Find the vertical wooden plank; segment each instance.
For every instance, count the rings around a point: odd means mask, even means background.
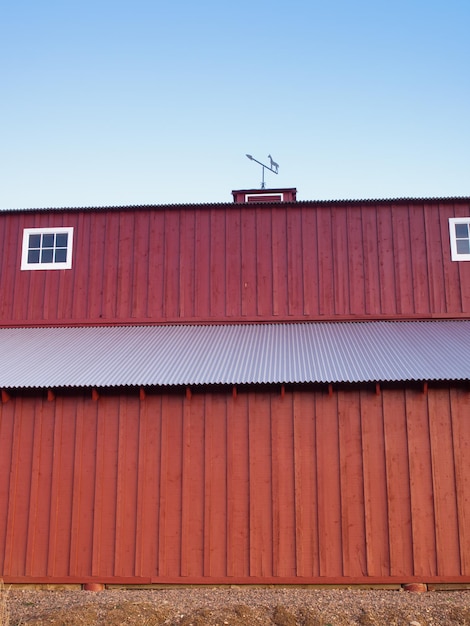
[[[437,576],[457,576],[460,570],[459,535],[456,485],[455,480],[455,467],[453,453],[452,428],[450,405],[449,388],[436,388],[430,387],[428,393],[429,428],[430,434],[433,490],[435,518],[437,566]]]
[[[65,213],[63,218],[62,225],[68,227],[70,226],[74,228],[74,240],[72,252],[72,268],[69,270],[58,271],[58,295],[56,319],[67,320],[73,317],[73,287],[75,280],[74,275],[81,266],[83,256],[86,252],[81,240],[81,233],[78,232],[77,225],[78,217],[76,213]],[[104,257],[103,249],[99,254]],[[104,262],[102,266],[104,269]]]
[[[79,214],[77,222],[76,232],[74,232],[74,255],[73,264],[74,268],[72,276],[73,280],[73,301],[72,306],[74,320],[85,320],[87,312],[89,292],[88,287],[89,271],[88,260],[82,253],[78,259],[77,251],[82,243],[87,246],[86,242],[90,235],[89,231],[90,227],[89,214],[84,212]],[[27,273],[34,274],[39,272],[29,272]]]
[[[386,456],[386,463],[388,506],[388,516],[390,555],[390,576],[408,576],[413,575],[413,550],[410,499],[411,501],[406,416],[404,391],[397,389],[383,389],[384,432]]]
[[[182,576],[203,576],[204,572],[205,503],[206,499],[205,486],[205,419],[206,415],[205,394],[199,393],[184,399],[183,447],[182,498],[182,529],[181,572]]]
[[[180,278],[180,230],[181,226],[180,219],[180,212],[177,211],[165,210],[164,238],[164,278],[163,317],[169,320],[173,320],[177,319],[180,308],[179,300],[180,288],[179,282]]]
[[[294,463],[293,400],[292,393],[287,393],[284,397],[275,392],[271,396],[272,447],[273,536],[273,576],[296,576],[296,539]]]
[[[140,319],[145,319],[147,315],[149,295],[149,275],[150,269],[149,265],[150,233],[150,215],[148,211],[135,211],[134,235],[133,250],[133,260],[132,293],[130,296],[130,317]]]
[[[326,393],[318,393],[316,397],[316,445],[318,505],[318,528],[319,540],[320,576],[337,577],[343,575],[343,566],[341,518],[341,496],[340,473],[338,408],[337,396],[335,392],[331,397]]]
[[[422,315],[428,315],[430,311],[430,299],[427,268],[428,264],[428,255],[432,255],[433,251],[426,239],[426,225],[424,209],[422,206],[410,206],[409,210],[410,230],[411,260],[411,271],[413,288],[414,308],[414,313]]]
[[[180,263],[180,276],[179,283],[180,287],[179,302],[180,307],[178,316],[183,319],[189,319],[194,317],[195,293],[195,279],[194,275],[195,267],[195,211],[188,209],[182,211],[181,216],[180,247],[181,252]]]
[[[5,555],[5,572],[12,576],[24,576],[26,572],[27,550],[28,522],[29,518],[31,478],[33,459],[34,425],[34,413],[30,401],[17,398],[15,404],[13,442],[10,485],[10,491],[8,495],[7,524]]]
[[[358,577],[367,575],[365,523],[364,510],[364,480],[362,460],[361,418],[360,411],[360,391],[346,390],[338,390],[338,399],[340,465],[342,539],[343,555],[343,572],[345,576]]]
[[[210,278],[210,216],[208,210],[201,210],[196,213],[196,232],[195,285],[195,297],[196,301],[195,308],[197,319],[207,319],[210,315],[210,291],[211,287]]]
[[[315,414],[315,399],[316,393],[312,391],[293,391],[293,428],[294,450],[295,491],[296,575],[303,577],[320,576],[319,561],[318,528],[318,505],[316,459]]]
[[[134,212],[129,211],[120,213],[119,237],[118,264],[117,287],[117,305],[116,314],[118,318],[126,319],[131,316],[132,305],[131,303],[133,291],[133,275],[134,253],[135,219]]]
[[[107,218],[106,214],[98,213],[93,216],[93,226],[88,228],[87,237],[83,237],[84,233],[80,233],[80,237],[81,247],[74,245],[75,250],[79,249],[81,254],[81,258],[72,260],[80,264],[80,269],[88,266],[88,303],[87,318],[96,320],[102,318],[103,310],[104,278],[105,266],[110,264],[110,259],[107,259],[104,254],[104,247],[106,234]],[[73,235],[78,236],[77,231]]]
[[[219,394],[207,394],[206,401],[205,428],[205,499],[204,522],[204,576],[226,576],[227,565],[226,556],[227,547],[226,476],[227,472],[226,463],[227,454],[226,409],[226,404],[223,397]]]
[[[381,292],[379,262],[379,249],[377,220],[378,212],[375,208],[368,206],[363,206],[361,214],[363,249],[364,279],[364,311],[366,315],[380,315],[381,311]]]
[[[272,253],[271,251],[273,280],[272,287],[272,312],[274,316],[286,316],[288,309],[288,291],[287,246],[287,210],[283,207],[272,210]]]
[[[19,280],[21,275],[25,273],[20,270],[21,263],[22,238],[23,234],[19,227],[19,221],[16,216],[8,215],[4,215],[4,219],[0,220],[0,243],[1,247],[0,256],[1,263],[0,268],[0,282],[2,293],[2,298],[0,298],[0,319],[5,320],[13,319],[12,310],[16,292],[24,281]]]
[[[96,432],[96,402],[87,397],[77,403],[77,425],[74,455],[73,499],[70,567],[72,576],[90,576],[92,569],[93,541],[93,515],[95,490]]]
[[[400,205],[393,205],[391,210],[392,216],[393,240],[393,257],[395,268],[396,281],[395,288],[395,296],[397,304],[397,313],[402,314],[413,314],[415,310],[412,277],[411,241],[410,240],[410,220],[408,207],[404,207]]]
[[[303,290],[304,298],[303,305],[304,309],[303,312],[306,317],[319,314],[319,295],[318,291],[319,281],[318,273],[319,261],[318,252],[317,217],[317,212],[316,208],[310,207],[303,207],[301,216],[302,222],[302,239],[301,244],[303,280]]]
[[[226,258],[226,272],[225,309],[227,317],[232,318],[241,316],[241,209],[232,208],[226,214],[225,236]]]
[[[334,314],[334,307],[336,286],[334,282],[333,263],[333,252],[331,215],[331,211],[330,207],[323,207],[318,209],[317,216],[318,238],[318,291],[320,299],[319,308],[319,312],[320,316],[328,316]]]
[[[7,404],[0,403],[0,509],[3,513],[0,516],[0,571],[7,575],[9,574],[8,565],[6,558],[7,547],[7,536],[11,519],[11,512],[9,508],[9,503],[16,489],[15,483],[17,470],[13,464],[15,421],[14,417],[15,413],[15,400],[10,400]]]
[[[139,400],[136,393],[134,397],[128,394],[121,396],[119,410],[119,437],[117,463],[118,468],[117,479],[116,533],[116,543],[115,576],[134,576],[137,499],[137,470],[138,448],[138,410]]]
[[[213,209],[210,214],[210,238],[207,243],[210,249],[210,316],[216,318],[220,318],[225,316],[226,289],[226,269],[225,212],[217,209]]]
[[[105,213],[106,226],[104,235],[102,255],[106,261],[103,267],[103,284],[102,311],[103,318],[104,320],[116,317],[118,291],[117,286],[119,269],[118,265],[119,251],[120,225],[119,214],[111,211]],[[77,232],[77,238],[83,235]],[[79,258],[73,260],[78,264]]]
[[[288,315],[294,316],[298,316],[302,315],[304,306],[303,281],[302,255],[301,251],[302,239],[302,231],[301,212],[299,208],[294,207],[290,207],[287,213],[287,244],[288,266]]]
[[[440,227],[439,218],[439,208],[435,203],[424,203],[425,236],[426,240],[427,255],[426,257],[427,263],[425,269],[429,292],[429,311],[435,314],[443,314],[446,312],[445,291],[444,268],[444,244]]]
[[[392,214],[391,207],[385,206],[381,206],[377,212],[378,261],[379,267],[380,289],[380,305],[382,314],[392,315],[397,312],[397,302],[395,294],[396,284],[397,279],[395,274],[396,270],[394,258],[394,238],[398,233],[395,236],[392,224]]]
[[[333,262],[334,298],[334,312],[338,315],[347,315],[350,310],[349,278],[347,273],[349,253],[348,248],[347,223],[347,210],[343,207],[336,207],[331,213],[332,244]]]
[[[236,397],[231,396],[227,401],[227,543],[227,576],[249,576],[249,554],[250,550],[249,537],[250,504],[249,500],[250,488],[249,465],[249,428],[248,393],[238,393]]]
[[[181,528],[182,496],[182,425],[183,399],[177,395],[169,394],[162,397],[162,430],[160,458],[161,458],[160,512],[158,570],[160,576],[177,577],[181,574]]]
[[[148,262],[147,306],[147,316],[157,320],[162,318],[164,305],[164,255],[165,221],[165,215],[164,211],[151,211],[149,218],[149,246],[147,264]]]
[[[470,448],[470,394],[467,388],[452,387],[450,393],[453,442],[456,484],[460,550],[461,574],[467,577],[470,573],[470,472],[469,468]]]
[[[364,502],[366,538],[367,572],[369,576],[385,577],[390,575],[389,532],[387,514],[387,493],[386,468],[382,406],[382,394],[378,395],[367,388],[360,391],[362,456],[364,479]]]
[[[366,292],[377,287],[370,285],[365,286],[365,269],[364,265],[365,251],[365,243],[362,238],[363,229],[361,208],[349,206],[346,210],[347,228],[348,271],[348,276],[345,277],[349,284],[350,298],[350,307],[346,314],[363,315],[365,311],[365,302]]]
[[[47,563],[47,576],[68,577],[70,566],[70,547],[72,504],[73,467],[73,455],[75,435],[75,398],[63,398],[59,396],[55,399],[54,424],[54,442],[51,493],[51,518],[49,534],[49,549]]]
[[[427,404],[427,395],[420,390],[406,389],[406,403],[408,447],[410,474],[412,524],[414,570],[415,575],[426,576],[436,575],[436,553],[435,522],[433,502],[433,492],[429,427]]]
[[[116,558],[117,526],[120,522],[117,506],[118,496],[119,456],[119,409],[122,397],[112,394],[101,395],[96,405],[97,412],[97,450],[94,506],[92,572],[94,576],[100,575],[113,576],[117,571]]]
[[[157,564],[159,525],[159,505],[161,430],[161,397],[153,394],[147,394],[145,399],[140,403],[138,487],[137,510],[136,547],[136,555],[135,572],[137,576],[153,578],[158,575]]]
[[[241,233],[242,239],[241,243],[242,283],[242,317],[253,317],[256,315],[258,283],[257,285],[256,244],[257,239],[256,234],[256,216],[253,207],[247,207],[242,211],[241,224],[242,229]]]
[[[54,403],[41,401],[37,401],[34,424],[33,464],[32,466],[29,517],[28,521],[26,575],[33,576],[45,576],[47,572],[47,562],[50,519],[53,434],[53,419]]]
[[[269,399],[266,393],[249,393],[249,446],[250,468],[250,575],[256,577],[273,575],[273,557],[272,553],[273,539],[272,508],[272,476],[271,419]]]
[[[262,317],[272,315],[273,285],[272,248],[272,235],[271,212],[266,208],[256,208],[256,275],[257,289],[256,293],[257,297],[256,314]]]

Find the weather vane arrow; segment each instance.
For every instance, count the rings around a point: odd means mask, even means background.
[[[249,154],[246,154],[246,157],[262,166],[262,178],[261,189],[265,189],[264,173],[265,169],[270,171],[277,175],[279,168],[279,164],[273,160],[271,155],[267,155],[270,161],[270,166],[267,165],[259,161]]]

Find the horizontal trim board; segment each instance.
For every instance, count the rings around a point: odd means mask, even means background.
[[[23,388],[216,385],[385,382],[469,380],[470,376],[470,321],[464,321],[295,323],[291,324],[246,324],[25,328],[0,329],[0,389]]]

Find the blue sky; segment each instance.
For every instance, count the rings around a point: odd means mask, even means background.
[[[466,0],[274,0],[202,1],[118,0],[7,0],[0,4],[0,208],[96,206],[231,201],[231,189],[259,188],[262,168],[245,158],[247,152],[266,164],[270,153],[279,164],[279,175],[266,173],[267,187],[297,187],[299,200],[313,199],[470,196],[470,2]]]

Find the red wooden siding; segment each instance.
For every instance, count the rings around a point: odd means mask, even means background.
[[[299,320],[434,317],[464,317],[470,315],[470,263],[450,261],[448,218],[455,215],[470,215],[470,208],[465,201],[406,201],[380,205],[300,203],[274,206],[224,205],[125,210],[23,212],[4,214],[0,223],[1,262],[0,267],[0,317],[2,325],[54,323],[148,323],[169,322]],[[74,226],[73,269],[53,271],[20,271],[22,231],[27,226]]]
[[[170,394],[102,393],[96,402],[88,394],[60,395],[53,401],[34,395],[17,396],[0,406],[0,511],[0,576],[7,582],[58,582],[95,580],[118,582],[343,582],[470,581],[470,512],[469,427],[470,393],[466,388],[432,387],[428,389],[402,388],[335,390],[330,396],[326,389],[287,391],[282,395],[279,389],[195,392],[190,396],[178,391]]]

